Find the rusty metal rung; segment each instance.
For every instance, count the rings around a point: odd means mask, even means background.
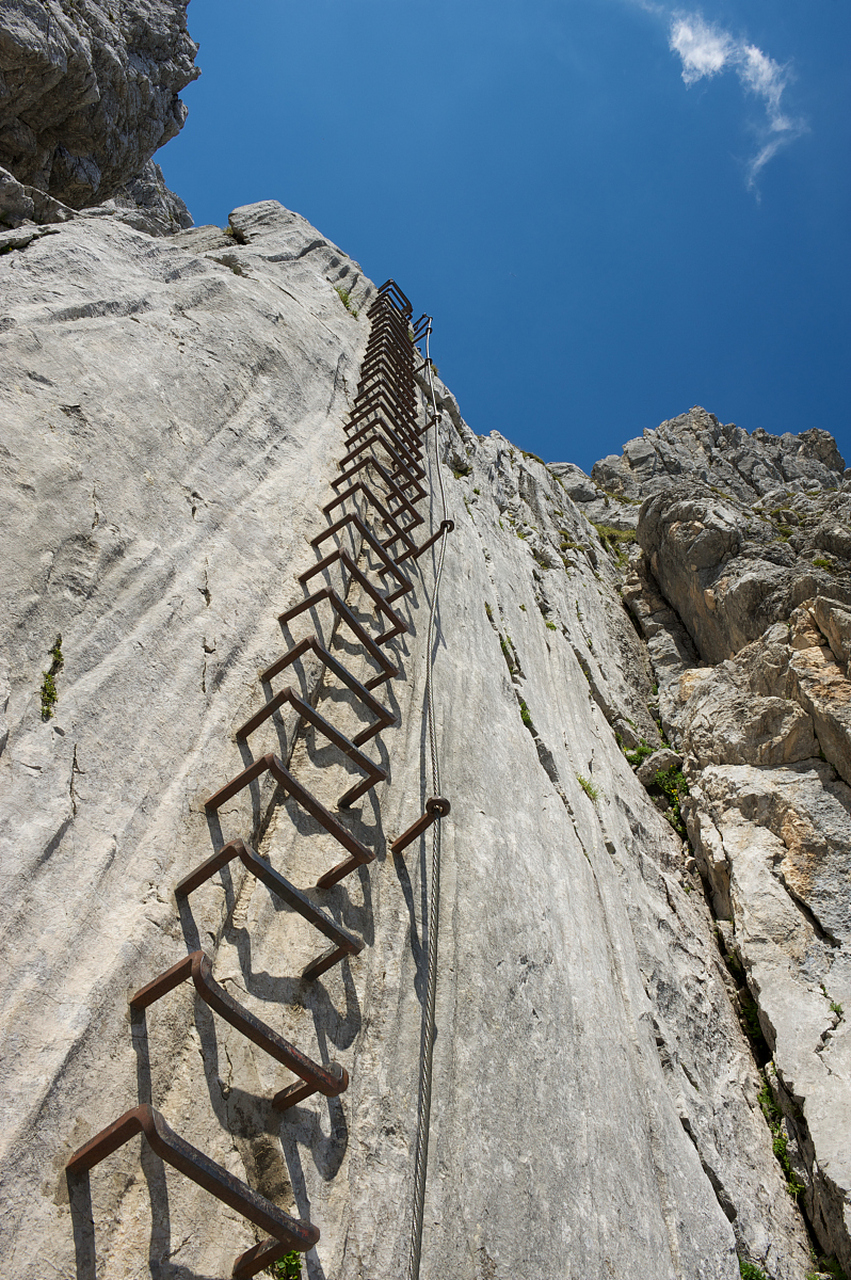
[[[353,746],[361,746],[390,724],[397,724],[394,714],[370,693],[371,688],[381,684],[391,676],[399,676],[393,664],[385,662],[385,653],[363,632],[370,646],[369,652],[383,665],[384,674],[364,685],[312,635],[300,641],[259,674],[260,678],[267,683],[311,650],[325,667],[347,686],[377,718],[375,724],[369,724],[352,738]],[[361,630],[361,623],[356,623],[357,629]]]
[[[412,585],[400,568],[396,560],[386,549],[387,544],[381,544],[357,512],[349,512],[311,539],[311,545],[316,548],[329,537],[336,534],[347,525],[354,526],[382,563],[386,572],[394,576],[401,585],[402,590],[395,594],[400,595],[411,589]],[[395,536],[390,542],[402,539],[411,547],[411,542],[390,514],[361,481],[350,490],[338,496],[322,510],[324,514],[329,514],[329,509],[342,504],[351,494],[361,490],[373,503],[384,521],[393,531]]]
[[[411,553],[405,552],[399,559],[403,561],[409,557],[418,558],[436,542],[442,537],[444,533],[452,532],[455,528],[454,521],[450,520],[444,520],[433,534],[422,544]]]
[[[143,1010],[161,998],[190,976],[198,993],[207,1005],[270,1056],[301,1078],[302,1098],[318,1092],[329,1097],[337,1096],[348,1088],[348,1075],[340,1065],[332,1062],[327,1068],[317,1064],[237,1002],[212,977],[212,963],[203,950],[196,950],[135,993],[128,1001],[132,1010]]]
[[[338,801],[338,807],[347,808],[379,782],[386,779],[387,771],[376,764],[360,751],[357,746],[308,703],[304,701],[294,689],[286,687],[265,704],[260,710],[235,732],[236,739],[245,739],[287,701],[301,718],[314,726],[345,755],[350,759],[367,775],[366,779],[350,788]]]
[[[358,398],[360,402],[355,407],[349,418],[349,422],[346,427],[347,431],[361,419],[374,409],[376,401],[385,401],[385,407],[390,415],[401,420],[396,422],[397,429],[401,430],[403,426],[415,433],[416,426],[416,416],[412,410],[406,411],[399,405],[392,402],[386,403],[390,398],[382,383],[366,393],[362,393]]]
[[[399,309],[407,316],[412,315],[412,304],[393,278],[389,278],[378,288],[376,300],[371,305],[371,309],[388,300],[387,295],[394,295],[398,300]]]
[[[326,587],[306,598],[279,615],[278,620],[283,627],[300,614],[327,600],[331,607],[346,624],[371,657],[381,668],[381,673],[367,681],[361,686],[359,681],[357,692],[361,688],[372,690],[388,679],[397,677],[400,673],[384,652],[360,624],[346,604],[332,588]],[[261,673],[260,678],[265,681],[270,680],[305,651],[301,646],[309,646],[313,640],[305,639]],[[340,670],[334,665],[336,661],[316,639],[316,655],[353,689],[351,682],[354,678],[339,664]],[[384,724],[394,723],[394,718],[377,702],[371,709],[381,716],[388,716]],[[358,746],[376,731],[377,727],[364,736],[358,735],[354,740]]]
[[[276,755],[269,753],[253,763],[205,801],[205,808],[209,811],[215,811],[266,772],[270,773],[277,783],[331,835],[349,852],[350,858],[346,860],[343,876],[355,867],[372,862],[376,854],[364,846],[355,836],[339,823],[329,811],[297,781]],[[324,876],[316,883],[322,887],[328,887]]]
[[[275,1238],[239,1256],[234,1263],[233,1276],[251,1277],[266,1264],[257,1258],[279,1257],[290,1250],[305,1252],[314,1246],[320,1237],[319,1229],[309,1222],[292,1218],[172,1131],[160,1113],[146,1103],[126,1112],[74,1153],[65,1166],[70,1174],[81,1174],[87,1172],[141,1131],[156,1155]]]
[[[386,500],[394,499],[401,505],[390,513],[395,520],[403,513],[410,517],[410,523],[405,527],[410,529],[424,522],[423,518],[416,509],[413,500],[405,494],[404,489],[397,485],[393,477],[385,468],[377,457],[362,459],[352,470],[348,475],[353,475],[361,471],[367,471],[370,467],[375,470],[389,490],[389,496]],[[332,487],[338,490],[345,477],[341,476],[332,481]],[[421,491],[418,500],[425,495],[425,491]],[[327,506],[322,510],[327,513],[331,507]]]
[[[344,516],[311,540],[311,545],[317,546],[348,523],[352,523],[381,558],[388,555],[386,548],[394,542],[401,540],[409,547],[412,554],[416,544],[409,537],[409,526],[403,527],[399,525],[393,513],[389,511],[366,483],[361,480],[344,492],[339,494],[321,510],[329,517],[332,510],[360,492],[377,511],[382,521],[393,532],[393,537],[383,544],[375,545],[374,537],[356,513]],[[420,516],[417,522],[423,523]]]
[[[424,481],[426,474],[424,469],[411,453],[395,437],[383,418],[379,417],[368,423],[360,434],[360,443],[354,448],[350,447],[347,454],[337,463],[341,470],[345,471],[346,466],[372,445],[379,445],[387,450],[394,463],[416,482]]]
[[[333,943],[332,948],[309,963],[301,974],[304,979],[312,980],[344,957],[358,955],[365,945],[335,923],[241,839],[235,839],[224,846],[176,886],[175,895],[179,898],[187,896],[213,876],[230,861],[239,858],[250,873],[266,885],[272,893],[286,903]]]
[[[403,592],[397,592],[391,597],[383,597],[363,573],[344,549],[338,547],[334,553],[298,576],[298,580],[304,585],[317,573],[326,569],[332,563],[339,561],[372,599],[378,609],[392,625],[375,637],[376,643],[380,645],[388,642],[397,635],[408,631],[408,624],[390,607],[390,601]],[[409,590],[411,586],[409,582],[404,590]]]
[[[396,855],[401,852],[416,839],[436,821],[449,814],[451,807],[449,801],[443,797],[432,797],[427,800],[425,813],[409,828],[390,844],[391,851]]]

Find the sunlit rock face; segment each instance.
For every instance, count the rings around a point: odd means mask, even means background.
[[[232,732],[270,696],[257,675],[295,640],[316,630],[360,676],[370,663],[322,608],[282,634],[275,617],[304,594],[295,577],[318,558],[309,541],[323,529],[366,341],[372,288],[355,263],[302,219],[270,201],[234,212],[227,233],[207,226],[159,240],[107,217],[75,216],[0,258],[4,305],[4,493],[2,823],[7,922],[3,945],[3,1175],[7,1274],[222,1275],[257,1235],[240,1217],[130,1144],[95,1169],[86,1199],[68,1191],[62,1165],[74,1149],[138,1101],[151,1101],[175,1130],[285,1210],[321,1227],[308,1276],[402,1275],[409,1245],[429,843],[394,859],[386,844],[423,810],[422,709],[433,557],[417,561],[400,608],[409,630],[388,648],[400,670],[384,696],[398,719],[369,745],[389,776],[340,820],[377,854],[374,864],[313,898],[367,945],[311,985],[297,976],[317,950],[311,930],[235,863],[177,910],[173,886],[224,841],[242,836],[297,886],[307,889],[339,855],[330,837],[268,784],[206,820],[202,801],[246,764]],[[439,456],[454,524],[440,600],[435,682],[442,785],[453,806],[444,824],[434,1109],[423,1249],[424,1277],[625,1275],[736,1280],[739,1254],[781,1280],[803,1280],[811,1266],[805,1228],[758,1101],[763,1057],[742,1028],[746,978],[774,1060],[777,1095],[796,1128],[787,1146],[822,1248],[843,1246],[844,1018],[830,1009],[843,1001],[845,798],[824,724],[843,734],[840,681],[847,678],[847,612],[840,598],[816,592],[791,617],[713,668],[697,655],[694,618],[678,616],[636,545],[597,532],[558,475],[496,434],[477,438],[440,382]],[[315,1059],[342,1063],[352,1082],[338,1100],[311,1099],[283,1118],[269,1106],[288,1074],[182,989],[130,1020],[126,996],[201,944],[224,988]],[[351,766],[290,714],[251,735],[252,758],[274,750],[334,813]],[[290,677],[326,717],[356,729],[365,713],[349,693],[308,664]],[[51,719],[42,719],[45,676],[62,635]],[[352,588],[347,601],[366,628],[373,626],[370,600]],[[653,747],[664,751],[656,777],[635,774]],[[368,547],[353,546],[362,566],[381,579]]]
[[[661,722],[683,759],[683,813],[698,867],[755,1030],[757,1018],[782,1120],[783,1149],[820,1247],[850,1267],[851,1178],[846,1131],[851,1117],[851,1059],[845,1010],[851,1000],[851,772],[851,478],[828,433],[812,429],[800,437],[745,433],[696,409],[625,445],[622,457],[597,463],[585,486],[574,471],[567,480],[611,547],[634,530],[641,550],[626,571],[623,594],[643,633],[656,676]]]
[[[5,1271],[11,1280],[221,1277],[259,1232],[134,1142],[70,1185],[63,1169],[72,1151],[137,1103],[152,1103],[178,1133],[275,1205],[322,1231],[304,1266],[310,1280],[402,1276],[410,1247],[430,841],[393,857],[388,843],[424,809],[424,671],[433,655],[437,742],[451,815],[444,819],[433,1116],[422,1257],[422,1279],[735,1280],[745,1259],[776,1280],[803,1280],[812,1270],[804,1211],[819,1248],[849,1269],[851,947],[849,484],[830,435],[752,436],[694,408],[584,473],[569,463],[548,467],[498,435],[474,436],[449,391],[438,381],[422,538],[443,518],[436,478],[443,475],[452,522],[434,651],[426,651],[436,552],[406,564],[412,588],[396,604],[408,629],[386,648],[399,673],[379,691],[394,719],[367,747],[387,776],[348,811],[338,806],[356,765],[289,709],[245,737],[235,733],[281,686],[258,677],[294,643],[313,634],[363,683],[375,676],[373,659],[325,602],[282,629],[276,618],[304,597],[297,577],[316,563],[366,347],[374,288],[351,258],[274,200],[233,211],[227,228],[195,228],[149,158],[182,124],[179,90],[195,75],[183,3],[0,2],[0,237],[3,562],[0,584],[0,839],[5,905],[0,957],[0,1159]],[[224,989],[316,1061],[341,1063],[351,1083],[339,1098],[314,1097],[282,1116],[269,1103],[291,1076],[183,987],[130,1017],[127,996],[200,946]],[[311,983],[299,976],[318,948],[314,931],[235,862],[177,907],[174,886],[226,841],[244,839],[365,946]],[[208,815],[203,801],[248,764],[271,751],[376,859],[328,891],[311,887],[340,856],[332,836],[267,778]],[[307,655],[285,676],[308,703],[351,738],[364,728],[364,703]],[[372,598],[333,567],[324,575],[368,633],[375,625]],[[386,586],[374,549],[357,534],[347,548],[380,590]],[[379,534],[382,520],[363,493],[347,502]]]
[[[19,183],[33,188],[74,209],[101,203],[138,176],[156,150],[179,132],[187,113],[177,94],[200,73],[194,67],[196,47],[187,32],[185,0],[148,0],[140,4],[121,0],[0,0],[0,163]]]

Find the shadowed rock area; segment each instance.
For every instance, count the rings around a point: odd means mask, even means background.
[[[145,5],[106,0],[4,0],[0,5],[0,73],[3,92],[0,101],[0,162],[22,184],[32,186],[73,209],[98,204],[136,177],[156,150],[179,132],[187,113],[177,94],[200,73],[193,66],[196,47],[187,33],[184,0],[146,0]]]

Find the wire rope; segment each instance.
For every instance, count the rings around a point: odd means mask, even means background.
[[[427,979],[422,1021],[411,1243],[406,1280],[419,1280],[421,1256],[430,1126],[434,1042],[436,1031],[435,1015],[440,894],[441,822],[438,818],[432,825],[432,850],[426,938],[427,954]],[[430,354],[431,318],[426,333],[426,365],[432,411],[434,417],[432,439],[435,471],[439,486],[443,532],[441,536],[427,632],[426,667],[426,711],[430,770],[433,796],[440,796],[440,773],[434,700],[435,634],[439,593],[444,565],[448,530],[445,523],[447,516],[446,495],[440,463],[438,432],[443,413],[438,410]]]

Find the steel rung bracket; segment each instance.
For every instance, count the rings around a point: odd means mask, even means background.
[[[129,1000],[131,1009],[141,1011],[161,998],[190,976],[197,991],[205,1003],[256,1045],[299,1077],[303,1083],[297,1086],[304,1098],[318,1092],[329,1097],[337,1096],[348,1088],[348,1074],[339,1064],[332,1063],[326,1068],[314,1062],[232,998],[212,977],[212,963],[203,950],[196,950],[135,993]]]
[[[403,561],[411,557],[417,559],[446,533],[454,531],[455,526],[453,521],[448,519],[442,521],[437,530],[422,544],[412,552],[406,552],[398,558]]]
[[[408,316],[412,314],[412,304],[393,278],[389,278],[378,288],[376,300],[370,305],[370,310],[390,302]],[[388,295],[394,295],[398,302],[393,301]]]
[[[318,657],[357,693],[362,689],[371,690],[388,679],[397,677],[400,673],[377,643],[370,637],[338,594],[329,586],[301,601],[278,616],[280,625],[286,625],[300,614],[327,600],[331,607],[346,624],[370,656],[382,668],[382,673],[362,684],[350,675],[315,638],[308,638],[300,642],[260,674],[260,680],[269,681],[289,664],[297,660],[308,647],[313,647]],[[355,745],[360,745],[381,727],[395,722],[395,718],[378,703],[371,705],[368,699],[364,699],[376,714],[387,719],[367,733],[359,735],[354,739]]]
[[[276,871],[240,838],[227,844],[177,885],[174,893],[178,898],[187,896],[232,860],[239,858],[248,870],[266,885],[274,895],[284,901],[332,942],[332,948],[309,963],[302,972],[302,978],[312,981],[345,957],[359,954],[364,944],[325,916],[306,896]]]
[[[396,483],[394,478],[385,468],[378,458],[363,458],[351,471],[348,475],[352,476],[371,467],[375,469],[389,490],[389,497],[385,500],[395,499],[400,505],[390,513],[395,520],[403,513],[410,516],[410,523],[404,527],[409,530],[424,522],[423,518],[417,510],[412,499],[405,494],[404,489]],[[332,481],[332,487],[338,489],[345,479],[341,476]],[[420,500],[426,494],[423,490],[416,500]],[[329,506],[322,509],[328,513]]]
[[[347,525],[353,525],[381,562],[385,571],[395,577],[401,588],[388,598],[388,602],[412,589],[413,585],[401,570],[395,559],[366,525],[357,512],[349,512],[311,539],[310,545],[316,548],[330,536],[334,535]],[[367,494],[382,515],[382,519],[390,526],[394,533],[391,543],[402,539],[411,547],[411,542],[382,505],[374,497],[361,481],[357,486],[334,499],[330,506],[340,505],[353,492],[360,490]],[[323,566],[333,561],[332,557],[322,561]],[[328,514],[327,506],[322,513]]]
[[[410,451],[401,444],[381,415],[376,415],[358,434],[359,443],[354,447],[349,447],[348,452],[337,462],[341,472],[366,449],[371,446],[384,448],[396,466],[408,476],[411,483],[416,483],[421,487],[426,478],[426,472]]]
[[[403,541],[412,553],[416,545],[409,536],[410,526],[400,526],[392,514],[364,481],[360,480],[323,507],[323,514],[329,516],[332,510],[360,492],[377,511],[381,520],[391,532],[393,536],[384,543],[378,543],[357,512],[346,514],[316,536],[311,541],[311,545],[317,547],[330,536],[336,533],[347,524],[354,524],[364,539],[384,562],[387,556],[398,570],[396,559],[390,556],[386,548],[398,541]],[[387,564],[388,570],[395,573]]]
[[[335,819],[333,815],[294,778],[278,757],[271,753],[257,760],[228,783],[205,802],[205,809],[215,811],[263,774],[269,772],[280,786],[286,791],[331,835],[352,855],[317,881],[318,887],[329,887],[356,867],[372,862],[375,858],[375,853],[367,848]]]
[[[425,475],[422,465],[423,457],[423,449],[418,431],[400,427],[398,423],[384,405],[371,405],[365,414],[361,415],[357,422],[350,424],[356,429],[346,434],[347,453],[338,465],[342,468],[346,462],[356,451],[356,446],[362,447],[363,440],[379,429],[412,472],[419,472],[421,480]]]
[[[275,1238],[245,1252],[235,1260],[232,1274],[241,1279],[255,1275],[265,1264],[291,1250],[306,1252],[319,1240],[320,1232],[312,1223],[292,1218],[172,1131],[159,1112],[146,1103],[130,1110],[76,1151],[66,1164],[68,1173],[79,1174],[90,1170],[141,1131],[154,1152],[162,1159],[256,1225]]]
[[[332,948],[307,965],[301,975],[306,980],[313,980],[345,957],[359,954],[365,943],[355,938],[325,915],[300,891],[276,871],[240,838],[225,845],[176,886],[175,895],[179,898],[186,897],[215,874],[230,861],[239,858],[245,867],[275,895],[292,908],[332,942]]]
[[[351,578],[357,581],[374,602],[378,611],[382,613],[392,625],[386,630],[375,636],[376,643],[380,645],[387,643],[397,635],[409,631],[408,625],[391,607],[389,601],[396,598],[401,591],[388,598],[383,597],[355,563],[344,549],[338,548],[333,553],[298,576],[298,581],[304,585],[317,573],[326,569],[333,563],[339,561],[347,570]],[[408,583],[405,589],[409,590],[412,584]]]
[[[288,666],[293,664],[309,651],[313,652],[324,666],[333,672],[366,706],[368,710],[378,717],[377,722],[362,729],[352,740],[354,746],[359,747],[384,728],[397,723],[395,715],[375,698],[370,691],[372,684],[380,684],[389,677],[385,673],[369,685],[363,684],[355,677],[314,637],[308,637],[296,645],[261,674],[261,679],[267,683]],[[384,653],[369,641],[370,646],[375,649],[377,661],[385,657]],[[391,667],[391,675],[399,675],[397,671]]]
[[[246,738],[287,701],[295,709],[301,718],[314,726],[345,755],[355,763],[367,776],[364,781],[356,784],[338,800],[338,807],[347,808],[379,782],[386,779],[387,771],[376,764],[360,751],[356,745],[336,728],[298,694],[295,690],[288,686],[277,694],[252,717],[234,732],[237,740]]]

